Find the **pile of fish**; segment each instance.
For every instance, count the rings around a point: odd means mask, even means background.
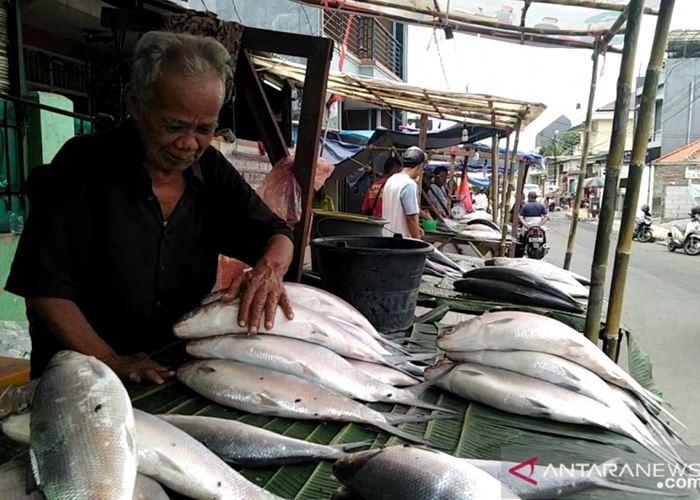
[[[504,257],[497,257],[484,260],[485,266],[511,267],[523,270],[535,275],[544,280],[548,281],[551,285],[574,298],[587,299],[589,294],[588,287],[591,283],[587,278],[544,261],[540,260],[508,258]]]
[[[487,313],[442,330],[438,338],[438,345],[446,354],[446,358],[426,371],[426,378],[435,382],[440,387],[462,397],[513,413],[571,423],[597,426],[630,437],[659,458],[669,462],[681,461],[671,442],[677,435],[661,417],[673,418],[664,407],[660,398],[644,388],[581,334],[554,319],[532,313],[506,311]]]
[[[518,304],[555,309],[578,313],[583,312],[583,308],[576,299],[556,286],[551,282],[519,266],[487,266],[474,269],[464,273],[463,278],[453,283],[455,290],[472,295]]]
[[[434,247],[427,256],[424,270],[424,274],[432,275],[443,278],[447,277],[450,278],[459,279],[465,271],[465,269]]]
[[[364,402],[389,402],[448,412],[442,408],[422,401],[419,396],[430,384],[417,384],[418,380],[407,377],[408,372],[421,376],[423,369],[411,362],[417,358],[402,347],[382,337],[357,310],[337,297],[312,287],[288,284],[286,288],[295,313],[294,319],[290,321],[278,309],[273,330],[261,335],[250,336],[237,323],[239,303],[208,302],[186,316],[175,325],[174,332],[180,338],[190,339],[187,348],[188,353],[198,359],[180,368],[177,374],[179,380],[200,395],[219,404],[251,413],[298,419],[319,419],[368,424],[392,434],[414,442],[427,443],[423,438],[406,432],[395,426],[400,423],[423,422],[445,415],[407,415],[382,413],[369,408]],[[400,380],[402,386],[414,382],[411,388],[403,388],[388,384],[389,380]]]
[[[342,485],[332,496],[333,500],[381,499],[386,500],[463,498],[486,499],[551,499],[594,488],[607,489],[658,497],[659,491],[642,488],[611,481],[604,476],[615,470],[616,461],[612,460],[589,470],[574,470],[566,474],[547,473],[547,466],[533,465],[528,476],[530,481],[524,480],[509,471],[521,464],[513,462],[459,458],[436,451],[409,445],[404,445],[358,452],[336,462],[333,467],[334,473]]]
[[[168,498],[161,484],[178,493],[195,499],[270,499],[279,498],[251,483],[225,462],[251,467],[279,465],[320,459],[337,460],[348,456],[346,449],[369,444],[358,443],[335,446],[320,445],[290,438],[240,422],[208,417],[172,415],[155,416],[132,408],[126,390],[111,369],[94,358],[65,350],[55,356],[38,385],[31,401],[31,411],[10,416],[3,421],[3,432],[12,439],[30,445],[29,459],[37,490],[27,494],[26,460],[15,460],[0,466],[0,483],[4,498],[39,498],[54,499],[73,498],[142,499],[156,500]]]

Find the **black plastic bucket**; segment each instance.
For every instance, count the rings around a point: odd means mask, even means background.
[[[431,249],[431,245],[422,241],[397,237],[334,237],[314,239],[311,246],[317,257],[323,288],[349,302],[365,315],[378,331],[386,333],[401,331],[410,327],[413,321],[418,292],[427,254]]]

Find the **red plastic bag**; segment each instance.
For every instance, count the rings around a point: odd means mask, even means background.
[[[288,225],[292,226],[300,220],[302,211],[301,200],[301,189],[294,175],[294,160],[293,156],[288,156],[278,161],[266,176],[257,190],[258,194],[271,210],[281,218],[286,221]]]

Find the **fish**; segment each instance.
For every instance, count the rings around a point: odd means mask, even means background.
[[[322,315],[301,305],[294,307],[295,315],[294,320],[288,320],[278,307],[275,318],[274,334],[298,339],[325,346],[343,356],[363,360],[374,360],[382,363],[386,361],[385,356],[392,356],[387,350],[377,345],[376,341],[368,335],[365,343],[359,342],[353,334]],[[228,334],[247,333],[247,328],[239,326],[237,320],[239,305],[239,299],[229,303],[213,302],[198,308],[185,315],[174,327],[176,337],[188,339],[209,337]]]
[[[437,262],[430,260],[426,260],[424,271],[423,270],[424,274],[436,276],[442,278],[447,277],[457,279],[461,278],[462,275],[460,271],[456,271],[449,267],[443,265]]]
[[[570,312],[579,313],[584,312],[580,305],[573,301],[564,300],[560,298],[541,291],[532,287],[487,279],[471,278],[465,278],[454,282],[454,287],[457,291],[491,299],[502,300],[517,304],[556,309]]]
[[[481,229],[470,229],[461,231],[457,234],[464,236],[475,239],[481,239],[491,241],[501,241],[501,234],[497,231]],[[510,239],[510,237],[507,238]]]
[[[606,381],[631,391],[645,403],[669,414],[661,405],[660,398],[643,387],[592,343],[581,334],[563,323],[548,317],[532,313],[516,311],[503,311],[499,312],[489,312],[456,325],[443,328],[439,333],[437,343],[443,351],[517,350],[542,352],[562,357],[587,368]]]
[[[363,446],[367,446],[372,443],[363,442],[340,445],[322,445],[288,437],[258,427],[234,420],[202,416],[164,414],[159,417],[182,430],[202,443],[224,461],[245,467],[265,467],[321,460],[336,460],[348,456],[347,449]]]
[[[425,416],[402,415],[381,413],[349,398],[324,387],[295,376],[233,361],[221,360],[192,361],[177,371],[177,379],[202,396],[219,404],[250,413],[287,418],[330,420],[368,424],[404,439],[425,444],[431,444],[423,438],[404,431],[394,426],[395,424],[430,420],[438,417],[433,415]]]
[[[492,367],[505,369],[548,382],[588,397],[597,401],[611,408],[627,407],[617,394],[596,374],[584,367],[567,359],[547,353],[532,351],[507,351],[484,350],[467,352],[453,351],[446,353],[449,359],[456,362],[469,362]]]
[[[20,413],[29,408],[30,404],[38,383],[39,379],[35,379],[25,384],[16,386],[11,384],[5,388],[0,395],[0,419],[12,414]]]
[[[434,246],[430,245],[432,246],[431,252],[427,255],[427,259],[434,262],[458,272],[462,274],[465,270],[458,264],[444,254]]]
[[[136,428],[139,441],[138,451],[139,471],[176,492],[195,499],[240,500],[271,500],[281,498],[264,490],[246,479],[193,437],[162,419],[142,411],[135,409]]]
[[[656,456],[672,463],[677,459],[673,453],[661,448],[640,423],[636,425],[616,408],[610,408],[595,400],[541,380],[507,370],[470,363],[461,363],[457,364],[444,360],[440,365],[426,369],[426,379],[435,379],[438,387],[464,398],[487,405],[506,412],[538,418],[544,418],[560,422],[596,426],[624,435],[636,441]]]
[[[586,470],[571,467],[561,468],[555,465],[550,466],[534,465],[523,470],[535,483],[523,480],[510,472],[511,468],[518,467],[521,463],[502,461],[471,459],[462,459],[489,474],[503,483],[523,500],[546,499],[560,498],[574,493],[596,488],[611,490],[654,497],[659,496],[676,496],[674,493],[639,487],[612,481],[606,478],[606,474],[612,473],[621,467],[617,459],[611,459],[601,464],[597,464]]]
[[[137,474],[134,493],[133,500],[169,500],[168,496],[160,484],[156,481],[142,474]]]
[[[346,360],[356,369],[386,384],[401,387],[414,385],[420,383],[418,379],[401,371],[380,364],[372,363],[351,359]]]
[[[488,218],[477,218],[479,219],[474,219],[466,222],[467,227],[484,226],[495,231],[501,232],[501,228],[492,220]]]
[[[493,499],[515,499],[520,498],[499,480],[464,460],[436,451],[407,445],[364,451],[355,453],[335,463],[333,467],[334,474],[342,484],[366,500],[394,500]]]
[[[539,292],[554,296],[570,304],[574,307],[579,308],[579,304],[568,294],[563,292],[558,288],[550,284],[550,282],[526,270],[515,267],[493,266],[488,266],[471,270],[463,274],[463,278],[473,278],[499,281],[534,288]]]
[[[554,281],[553,285],[560,283],[568,285],[566,289],[570,295],[575,297],[579,296],[584,297],[588,297],[588,290],[583,284],[591,284],[587,279],[581,276],[542,260],[524,259],[501,257],[495,257],[484,260],[484,266],[494,266],[517,267],[528,271],[539,276],[545,280]]]
[[[417,397],[430,385],[425,384],[409,389],[400,389],[383,383],[354,369],[346,360],[334,352],[321,346],[294,339],[272,335],[257,336],[237,335],[231,335],[191,341],[187,345],[186,349],[191,356],[202,359],[225,359],[258,366],[297,376],[326,387],[346,396],[368,402],[389,402],[442,411],[450,411],[423,401]]]
[[[90,498],[129,499],[133,497],[137,468],[136,444],[133,412],[128,394],[118,377],[108,366],[95,358],[72,351],[60,351],[53,357],[38,384],[32,403],[30,422],[30,457],[34,479],[47,500],[69,498]]]

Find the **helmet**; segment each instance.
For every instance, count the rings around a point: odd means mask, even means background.
[[[412,146],[407,149],[401,156],[401,161],[404,167],[415,167],[425,162],[426,156],[422,149],[416,146]]]

